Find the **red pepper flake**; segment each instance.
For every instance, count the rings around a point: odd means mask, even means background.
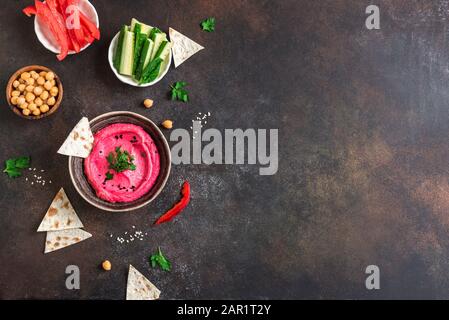
[[[187,181],[183,184],[181,192],[182,196],[181,200],[177,203],[168,211],[158,219],[155,223],[157,225],[170,221],[176,216],[189,204],[190,200],[190,185],[188,181]]]

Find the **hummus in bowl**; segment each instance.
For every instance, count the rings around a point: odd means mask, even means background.
[[[153,201],[163,188],[169,176],[171,165],[170,151],[167,141],[157,126],[150,120],[140,115],[130,112],[111,112],[98,117],[90,121],[91,129],[94,135],[94,144],[91,154],[85,159],[73,157],[69,157],[69,171],[75,187],[82,197],[91,204],[101,209],[109,211],[128,211],[137,209]]]
[[[90,184],[95,191],[98,197],[111,203],[122,202],[131,202],[137,200],[148,192],[153,186],[159,174],[160,168],[160,157],[156,146],[152,138],[142,127],[128,123],[116,123],[103,128],[94,135],[94,144],[91,154],[84,160],[84,172]],[[125,155],[126,161],[132,159],[132,170],[128,169],[118,172],[111,168],[111,161],[108,159],[114,159],[118,152]]]

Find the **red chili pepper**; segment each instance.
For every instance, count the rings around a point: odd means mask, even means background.
[[[80,11],[79,16],[80,14],[80,21],[81,23],[89,32],[95,39],[100,40],[100,32],[99,30],[94,23],[93,23]]]
[[[55,20],[53,16],[51,11],[47,5],[37,0],[35,0],[35,4],[37,12],[37,16],[39,16],[43,23],[47,24],[53,35],[60,47],[60,54],[57,55],[58,60],[63,60],[68,54],[68,40],[60,26]]]
[[[22,10],[24,14],[28,16],[29,17],[33,16],[31,15],[36,15],[37,11],[35,6],[33,5],[31,5],[27,7]]]
[[[177,203],[168,211],[158,219],[154,224],[158,225],[162,223],[170,221],[176,216],[189,204],[190,200],[190,185],[188,181],[186,181],[183,185],[182,190],[181,192],[182,196],[181,200]]]

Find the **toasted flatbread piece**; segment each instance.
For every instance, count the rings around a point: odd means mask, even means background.
[[[66,229],[68,230],[52,231],[48,231],[47,234],[44,253],[47,253],[64,248],[90,238],[92,235],[84,230],[78,229]]]
[[[40,232],[82,228],[84,227],[72,206],[63,188],[61,188],[53,200],[37,231]]]
[[[169,32],[170,40],[173,44],[172,49],[173,57],[175,65],[175,68],[179,66],[193,55],[205,48],[172,28],[169,28]]]
[[[91,151],[93,146],[94,138],[90,128],[89,122],[87,118],[83,117],[73,129],[63,144],[58,151],[59,154],[84,158],[88,157]]]
[[[127,286],[126,300],[155,300],[159,298],[161,292],[144,276],[131,265],[129,267]]]

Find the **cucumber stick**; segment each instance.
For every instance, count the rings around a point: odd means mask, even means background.
[[[158,77],[160,70],[161,65],[163,61],[161,58],[154,58],[156,59],[152,60],[144,70],[141,78],[139,82],[140,84],[147,83],[148,83],[154,80]]]
[[[142,33],[139,33],[134,36],[136,37],[135,44],[134,54],[133,69],[133,74],[135,74],[138,64],[140,60],[140,57],[142,53],[143,46],[145,42],[147,39],[146,35]]]
[[[153,51],[151,57],[151,61],[155,58],[157,51],[158,53],[159,48],[163,42],[167,40],[166,38],[166,34],[164,33],[156,33],[154,37],[154,46]]]
[[[129,31],[125,31],[122,50],[120,68],[120,72],[122,75],[126,75],[131,76],[133,71],[134,48],[135,43],[135,36],[134,32]]]
[[[141,29],[140,32],[146,34],[146,36],[149,36],[153,28],[153,27],[150,26],[140,22],[136,19],[134,17],[131,21],[131,26],[130,31],[134,31],[136,25],[139,24],[141,25]]]
[[[150,60],[151,54],[154,46],[154,42],[151,40],[147,38],[148,39],[145,39],[140,57],[136,70],[134,74],[134,78],[138,81],[139,81],[142,75],[144,69],[148,64]]]
[[[125,25],[123,25],[120,32],[114,55],[113,64],[116,70],[120,72],[121,57],[123,45],[123,40],[125,33],[128,29],[129,28]]]
[[[137,68],[139,62],[142,49],[144,42],[147,37],[147,35],[143,33],[141,33],[142,27],[141,23],[136,23],[134,27],[134,33],[135,41],[134,48],[133,69],[133,75],[134,75]]]
[[[163,61],[167,57],[170,51],[172,45],[171,43],[167,41],[163,41],[159,47],[154,57],[155,59],[157,58],[161,58]]]

